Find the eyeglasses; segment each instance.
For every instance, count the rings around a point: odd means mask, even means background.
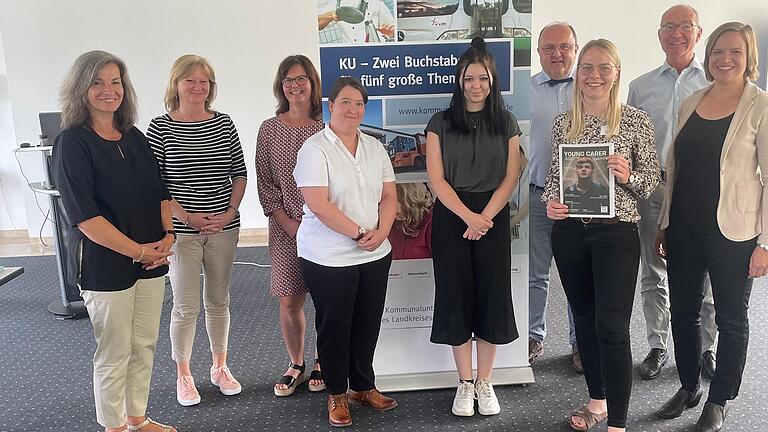
[[[695,28],[700,27],[696,24],[688,23],[678,24],[666,23],[661,26],[659,30],[663,33],[672,33],[678,28],[680,28],[681,32],[685,33],[689,33]]]
[[[550,55],[554,53],[555,49],[558,49],[562,53],[570,52],[575,45],[567,43],[561,43],[563,44],[555,45],[550,44],[544,46],[540,48],[545,54]]]
[[[614,65],[606,63],[597,65],[596,66],[588,63],[578,65],[578,72],[583,75],[591,75],[596,67],[600,76],[607,76],[611,74],[614,68],[618,70],[619,68]]]
[[[300,75],[294,78],[285,78],[281,81],[283,86],[286,87],[290,87],[295,83],[299,86],[303,85],[309,80],[308,76],[304,75]]]

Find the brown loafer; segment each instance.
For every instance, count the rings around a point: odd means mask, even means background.
[[[364,405],[379,411],[387,411],[393,409],[397,406],[397,401],[394,399],[383,395],[376,388],[365,391],[360,391],[348,390],[347,395],[351,403]]]
[[[329,419],[329,424],[334,427],[346,427],[352,425],[352,421],[349,406],[347,394],[333,395],[329,394],[327,404]]]

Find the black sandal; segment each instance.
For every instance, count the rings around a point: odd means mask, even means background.
[[[295,390],[306,378],[305,374],[306,364],[299,365],[290,362],[289,367],[297,370],[301,373],[296,377],[289,375],[284,375],[277,381],[275,385],[284,384],[288,387],[284,389],[274,387],[274,393],[277,396],[289,396],[293,394]]]
[[[310,392],[319,392],[325,390],[326,388],[321,370],[315,370],[313,369],[310,374],[308,380],[308,387]],[[322,381],[322,383],[317,385],[312,385],[312,380]],[[320,365],[320,360],[316,358],[315,360],[315,364]]]

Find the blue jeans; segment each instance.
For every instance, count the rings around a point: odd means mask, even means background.
[[[551,244],[551,234],[553,223],[546,215],[546,205],[541,200],[543,189],[532,184],[530,188],[529,221],[529,235],[530,239],[529,248],[529,337],[542,342],[546,335],[546,312],[550,282],[550,269],[553,256]],[[576,344],[576,337],[574,321],[572,311],[569,304],[568,309],[569,333],[569,341],[572,346]]]

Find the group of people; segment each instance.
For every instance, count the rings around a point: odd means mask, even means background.
[[[768,144],[768,128],[762,123],[768,112],[768,95],[755,85],[758,60],[755,33],[749,25],[732,21],[719,26],[708,36],[703,63],[693,53],[703,33],[696,10],[684,4],[670,7],[662,16],[657,36],[667,59],[663,65],[630,82],[627,105],[619,101],[621,63],[616,45],[605,39],[591,40],[579,49],[575,29],[565,22],[550,23],[541,32],[537,49],[543,70],[532,77],[530,212],[531,217],[529,359],[532,365],[543,350],[550,265],[553,256],[569,303],[573,368],[585,375],[590,400],[572,413],[568,421],[573,430],[588,430],[607,417],[608,431],[625,431],[633,376],[629,326],[639,267],[642,271],[641,290],[650,350],[638,370],[643,379],[657,378],[668,359],[667,340],[671,324],[681,388],[655,412],[661,419],[677,418],[701,401],[700,374],[711,381],[708,397],[696,425],[696,431],[720,431],[728,413],[727,402],[737,397],[746,360],[749,329],[747,311],[753,278],[768,275],[768,247],[762,198],[768,190],[766,151]],[[560,202],[561,188],[579,192],[578,185],[561,185],[560,145],[613,143],[614,152],[606,162],[615,182],[615,218],[569,217],[569,205]],[[581,183],[581,170],[591,173],[594,166],[586,160],[576,169]]]
[[[380,141],[359,131],[368,98],[366,89],[353,77],[338,78],[328,97],[329,123],[323,125],[319,74],[304,55],[289,56],[280,63],[274,83],[277,115],[261,123],[256,150],[258,198],[269,221],[269,247],[272,266],[270,293],[279,298],[280,325],[290,362],[274,387],[275,396],[289,396],[307,379],[310,391],[327,391],[328,422],[335,427],[351,426],[350,402],[384,411],[396,408],[397,402],[376,390],[373,359],[380,328],[393,249],[387,237],[392,235],[401,258],[433,257],[437,277],[432,342],[451,345],[460,379],[452,409],[455,415],[473,416],[476,398],[481,415],[499,414],[500,407],[490,380],[497,346],[518,338],[511,299],[509,199],[520,175],[519,128],[514,116],[504,109],[495,63],[483,40],[477,37],[458,62],[454,94],[449,110],[436,114],[427,127],[428,173],[435,203],[425,185],[397,186],[391,160]],[[92,323],[97,347],[92,364],[97,421],[108,430],[175,431],[145,415],[167,274],[174,294],[170,328],[172,357],[177,367],[177,403],[188,407],[202,402],[189,366],[202,298],[211,355],[210,381],[226,396],[243,391],[228,365],[230,278],[240,225],[238,208],[244,196],[247,172],[238,133],[230,117],[212,108],[217,86],[214,70],[206,58],[185,54],[173,64],[164,100],[168,112],[151,120],[146,136],[134,126],[137,114],[135,95],[124,61],[105,51],[89,51],[76,59],[61,90],[63,132],[57,137],[53,153],[52,172],[73,234],[79,235],[79,286]],[[304,303],[308,292],[314,302],[317,345],[313,370],[306,376]],[[473,378],[472,335],[477,336],[477,376]]]
[[[629,325],[639,264],[650,351],[639,369],[642,378],[656,378],[665,364],[670,320],[681,388],[656,414],[672,419],[700,403],[700,372],[713,380],[696,430],[719,431],[727,414],[727,401],[736,398],[746,358],[748,334],[747,308],[753,278],[768,275],[768,206],[761,206],[768,130],[761,122],[768,111],[768,96],[751,82],[757,77],[757,49],[753,29],[739,22],[724,23],[709,36],[703,63],[692,52],[702,33],[694,8],[676,5],[663,14],[657,36],[666,55],[665,64],[631,82],[628,104],[619,102],[621,63],[616,46],[605,38],[589,41],[579,50],[574,28],[563,22],[550,23],[540,33],[538,51],[543,71],[532,77],[530,212],[531,219],[529,361],[532,365],[543,350],[550,265],[554,256],[569,304],[573,367],[585,374],[590,399],[567,419],[572,430],[588,430],[607,417],[608,431],[625,431],[633,375]],[[380,141],[359,131],[369,94],[354,77],[338,78],[328,96],[329,124],[323,124],[319,73],[307,57],[295,54],[281,61],[272,87],[277,101],[275,116],[261,123],[256,148],[258,198],[269,221],[270,293],[279,299],[279,320],[290,364],[274,386],[275,396],[289,396],[307,379],[310,391],[327,391],[328,423],[337,427],[351,426],[350,402],[383,411],[395,408],[398,401],[377,391],[373,364],[392,257],[434,258],[435,298],[431,342],[451,345],[459,380],[451,411],[458,416],[497,415],[501,409],[490,379],[497,346],[518,339],[511,293],[509,199],[521,176],[520,129],[514,116],[504,108],[495,62],[481,38],[475,38],[458,63],[450,108],[433,116],[426,128],[428,192],[426,186],[396,186],[392,162]],[[170,333],[178,403],[187,407],[202,402],[189,366],[202,298],[211,357],[210,380],[226,396],[243,391],[228,365],[230,278],[239,232],[239,208],[246,189],[247,171],[238,134],[231,117],[212,108],[218,86],[212,66],[199,55],[183,55],[173,64],[164,99],[167,112],[151,120],[146,136],[134,126],[137,115],[135,94],[124,62],[108,52],[92,51],[77,57],[61,89],[63,131],[53,147],[53,177],[73,232],[82,235],[78,249],[80,290],[94,328],[93,374],[97,421],[108,430],[175,431],[145,416],[167,272],[173,293]],[[560,197],[559,145],[613,143],[607,166],[616,183],[614,218],[572,218]],[[306,374],[304,303],[309,292],[315,307],[316,350],[311,373]],[[583,159],[573,193],[584,191],[595,165]],[[716,331],[720,331],[717,354],[713,348]],[[473,335],[477,361],[473,368]]]

